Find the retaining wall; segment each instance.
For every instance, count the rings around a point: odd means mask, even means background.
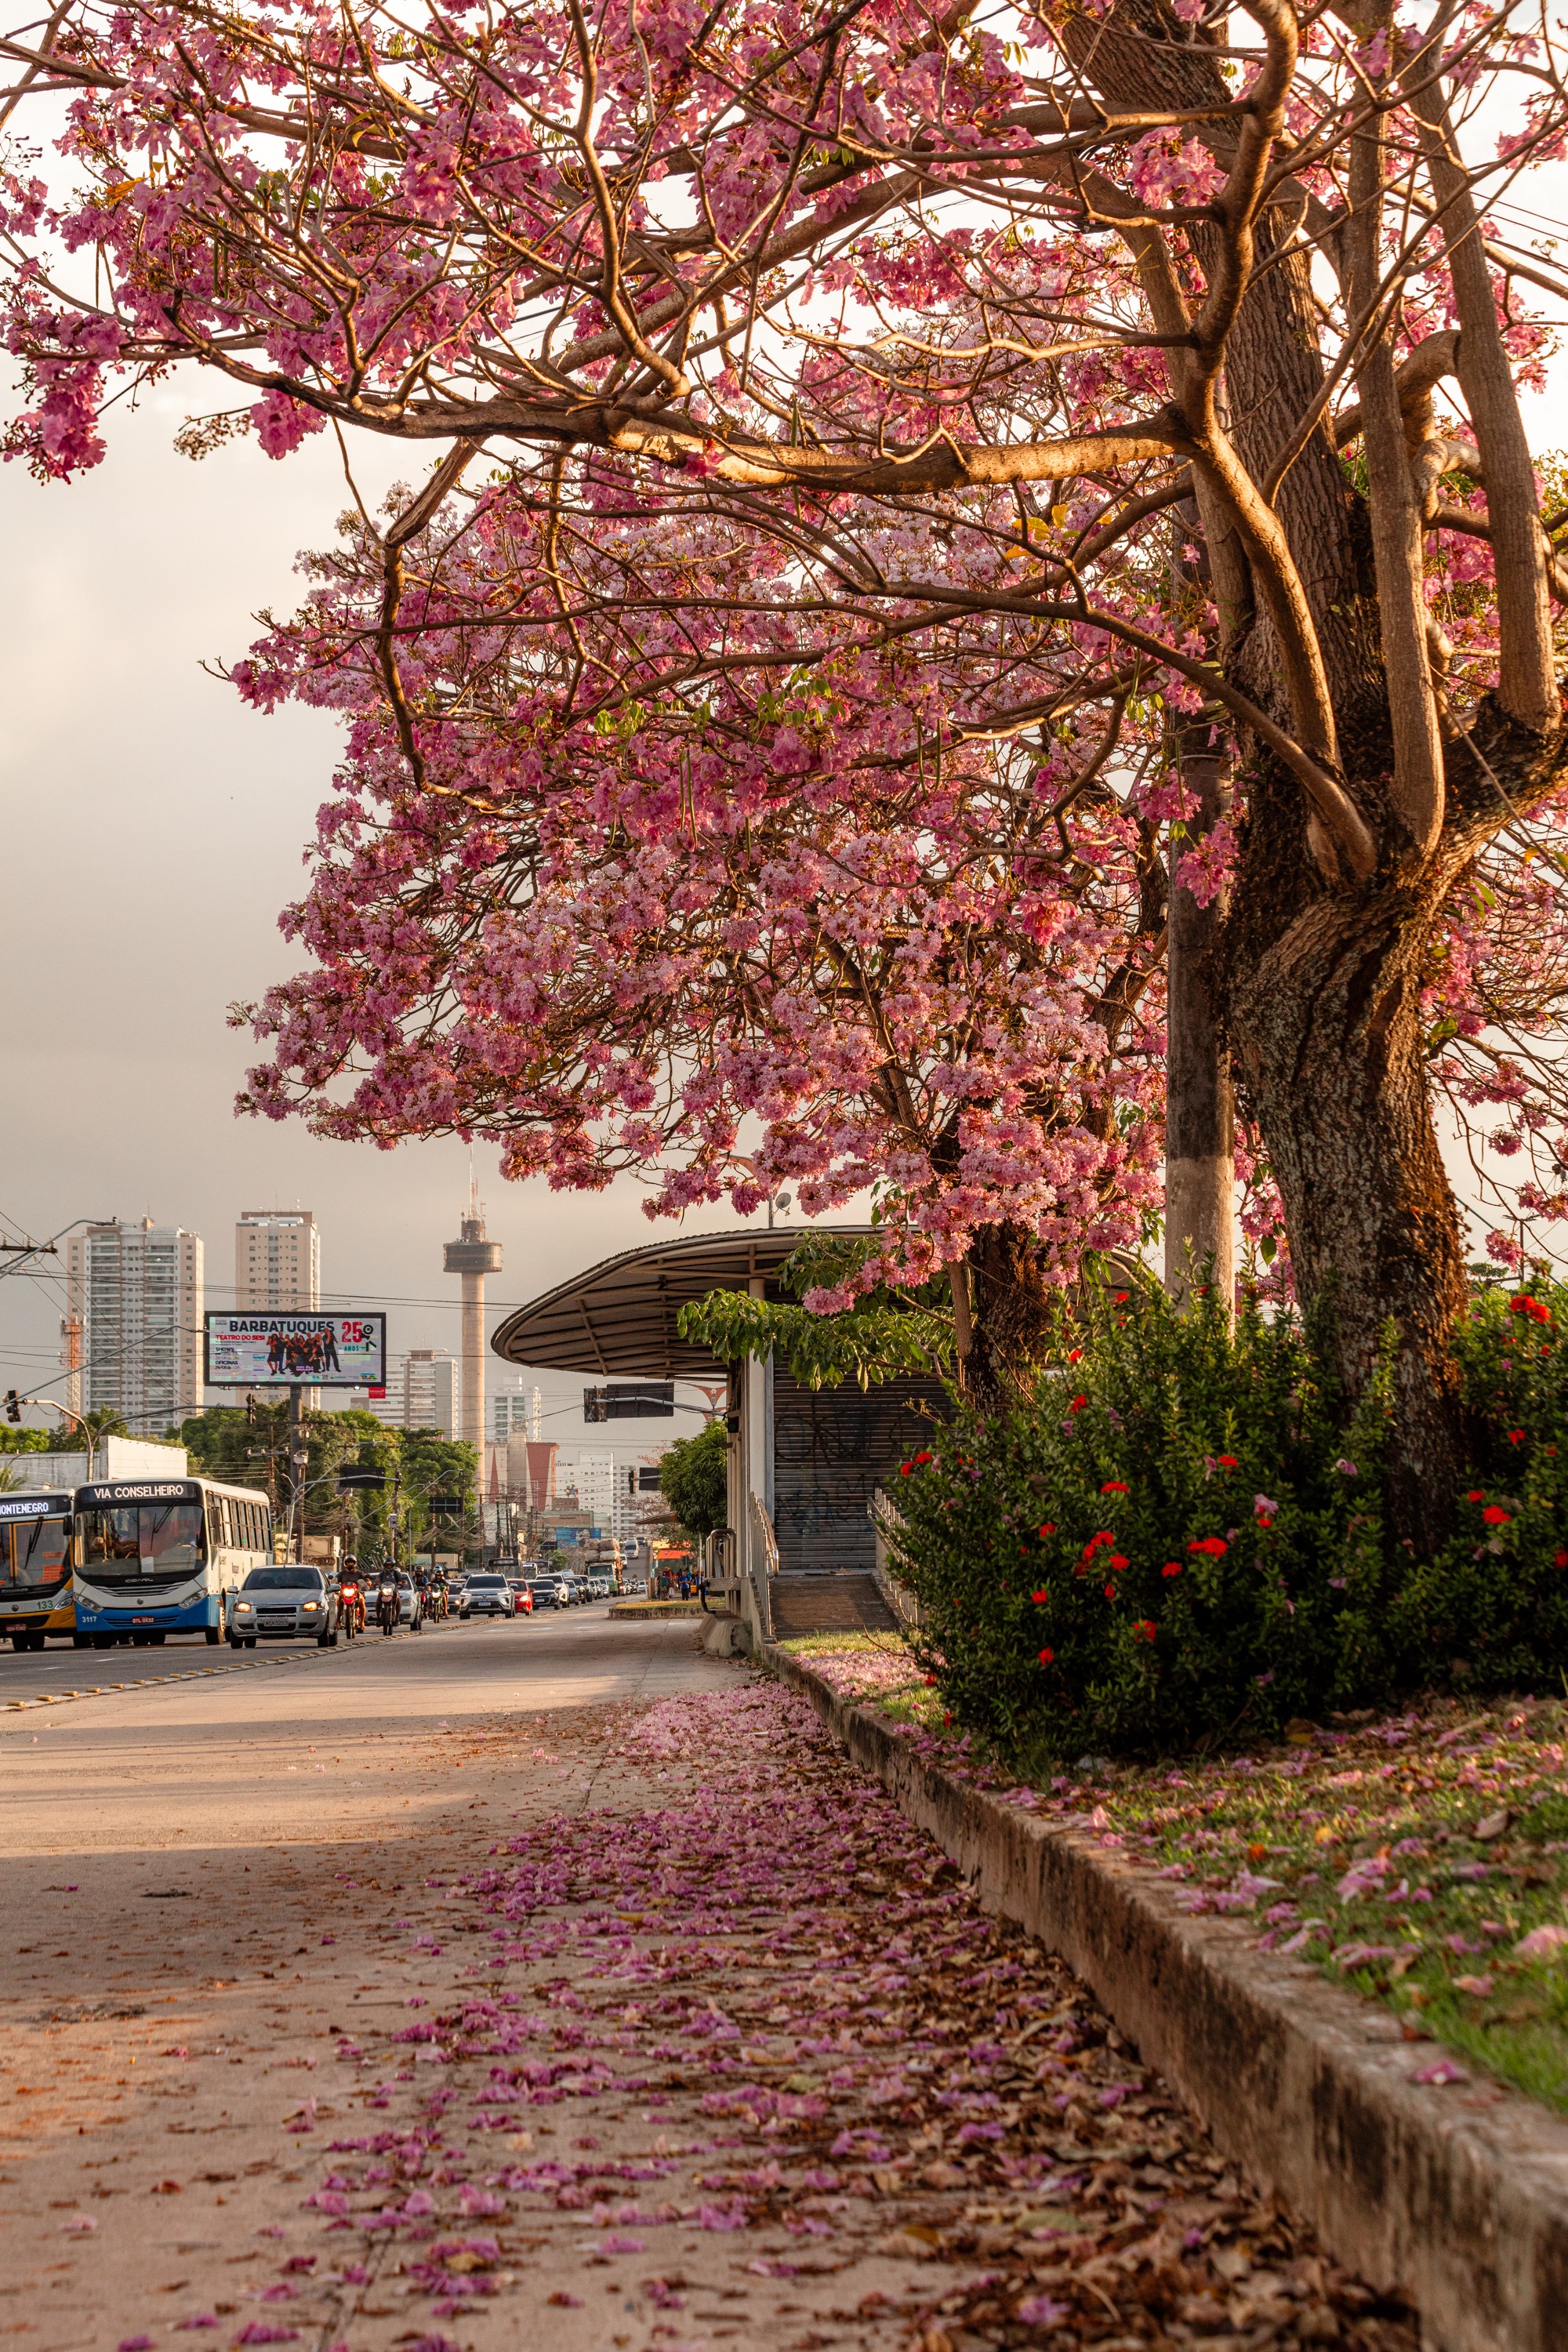
[[[1199,2114],[1219,2147],[1258,2183],[1310,2220],[1330,2252],[1380,2291],[1405,2294],[1420,2310],[1426,2340],[1441,2352],[1568,2352],[1568,2121],[1481,2078],[1438,2087],[1414,2079],[1442,2053],[1431,2041],[1408,2041],[1392,2011],[1326,1982],[1310,1965],[1250,1949],[1248,1930],[1225,1919],[1188,1916],[1152,1873],[944,1773],[877,1716],[839,1697],[803,1660],[770,1645],[764,1658],[779,1677],[805,1694],[858,1765],[879,1777],[908,1817],[930,1832],[991,1907],[1016,1920],[1076,1969],[1121,2030]]]

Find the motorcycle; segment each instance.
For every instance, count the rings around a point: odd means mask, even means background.
[[[376,1621],[384,1634],[391,1635],[398,1629],[401,1614],[400,1596],[395,1576],[384,1574],[378,1584],[376,1598]]]
[[[347,1640],[352,1643],[365,1624],[365,1607],[357,1575],[346,1575],[340,1583],[340,1625]]]

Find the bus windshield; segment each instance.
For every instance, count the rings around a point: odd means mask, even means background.
[[[63,1517],[15,1521],[0,1528],[0,1577],[8,1587],[37,1587],[59,1582],[67,1572],[68,1538],[67,1519]]]
[[[198,1502],[134,1504],[83,1510],[78,1517],[83,1536],[83,1569],[119,1564],[124,1569],[139,1566],[141,1572],[189,1570],[200,1566],[204,1558],[202,1507]]]

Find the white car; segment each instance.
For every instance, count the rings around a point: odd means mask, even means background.
[[[515,1597],[507,1579],[502,1574],[485,1572],[469,1576],[458,1601],[458,1616],[465,1620],[472,1615],[510,1616],[515,1614]]]
[[[258,1640],[314,1637],[320,1647],[336,1646],[339,1636],[337,1595],[317,1567],[298,1564],[267,1566],[253,1570],[238,1591],[231,1595],[227,1635],[230,1647],[255,1647]]]

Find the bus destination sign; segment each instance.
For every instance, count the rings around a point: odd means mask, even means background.
[[[350,1388],[382,1386],[385,1378],[385,1315],[378,1312],[342,1314],[208,1311],[205,1317],[205,1381],[209,1386],[262,1390],[303,1385]]]

